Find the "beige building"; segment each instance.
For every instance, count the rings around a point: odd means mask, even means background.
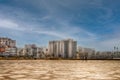
[[[37,46],[34,44],[26,44],[24,50],[25,48],[25,52],[27,56],[31,56],[36,57],[37,53]]]
[[[95,57],[95,49],[89,48],[85,48],[78,46],[77,49],[77,51],[79,55],[77,55],[81,58],[85,58],[86,56],[87,59],[91,59]]]
[[[48,53],[47,48],[43,47],[37,47],[37,56],[36,57],[38,58],[45,59],[47,55],[47,51]]]
[[[19,56],[23,56],[31,58],[41,59],[45,59],[48,53],[48,48],[44,47],[39,47],[34,44],[27,44],[23,47],[25,48],[18,48],[17,51],[17,55]]]
[[[49,49],[49,55],[50,55],[55,58],[60,58],[58,57],[65,58],[74,58],[74,57],[76,53],[77,41],[75,41],[72,39],[67,39],[67,40],[53,41],[49,41],[49,46],[48,51]]]
[[[13,48],[16,47],[16,41],[9,38],[0,37],[0,46]]]
[[[17,48],[17,56],[25,56],[25,54],[23,52],[23,48]]]
[[[3,54],[15,55],[17,53],[16,42],[16,41],[9,38],[1,37],[0,38],[0,52],[5,53]]]

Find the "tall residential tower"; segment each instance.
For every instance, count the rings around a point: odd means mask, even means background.
[[[65,58],[67,59],[68,58],[70,58],[70,59],[75,57],[77,44],[77,41],[75,41],[72,39],[67,39],[67,40],[53,41],[49,41],[49,54],[53,56],[55,58],[60,58],[58,57]]]

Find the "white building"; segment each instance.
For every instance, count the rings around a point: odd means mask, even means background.
[[[17,48],[6,48],[5,51],[5,53],[9,53],[11,55],[17,55]]]
[[[25,56],[25,54],[23,54],[23,48],[17,48],[17,56]]]
[[[47,54],[46,52],[46,48],[44,47],[37,47],[37,56],[35,57],[45,59]]]
[[[78,52],[80,57],[82,58],[93,59],[91,58],[95,57],[95,49],[89,48],[85,48],[78,46],[77,48],[77,52]]]
[[[10,55],[16,55],[17,51],[16,45],[16,41],[9,38],[1,37],[0,38],[0,53],[2,53]]]
[[[9,38],[1,37],[0,38],[0,46],[9,47],[14,48],[12,47],[16,47],[16,41]]]
[[[42,49],[45,55],[48,55],[48,48],[46,47],[42,47]]]
[[[65,58],[74,58],[74,57],[76,53],[77,41],[75,41],[71,39],[66,39],[68,40],[53,41],[49,41],[49,54],[53,56],[55,58],[60,58],[58,57]]]
[[[25,48],[25,52],[27,56],[36,57],[37,55],[37,46],[34,44],[29,44],[25,45],[25,46],[24,50]]]

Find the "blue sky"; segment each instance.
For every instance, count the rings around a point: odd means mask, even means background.
[[[24,44],[34,43],[40,46],[47,46],[49,40],[55,40],[72,38],[77,41],[79,46],[94,48],[97,50],[101,50],[104,51],[108,50],[112,51],[114,46],[119,46],[120,44],[120,16],[120,0],[0,0],[0,36],[9,37],[16,40],[18,46],[24,46]]]

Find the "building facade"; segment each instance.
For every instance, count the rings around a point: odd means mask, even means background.
[[[17,55],[20,56],[31,58],[40,59],[45,59],[48,53],[48,49],[44,47],[39,47],[34,44],[27,44],[23,47],[25,48],[19,48],[17,51]]]
[[[95,49],[89,48],[85,48],[78,46],[77,49],[78,55],[79,53],[78,57],[81,59],[94,59],[95,57]]]
[[[17,50],[16,45],[16,41],[9,38],[1,37],[0,38],[0,53],[2,53],[12,55],[16,55]]]
[[[24,50],[25,55],[29,57],[33,57],[36,58],[37,54],[37,46],[34,44],[26,44]]]
[[[1,37],[0,40],[0,46],[7,47],[11,47],[12,48],[16,47],[16,41],[9,38],[7,38]]]
[[[53,41],[49,41],[49,45],[48,49],[49,51],[49,55],[50,55],[55,58],[67,58],[65,59],[70,58],[74,58],[74,57],[76,53],[77,41],[75,41],[72,39],[67,39],[67,40]]]

